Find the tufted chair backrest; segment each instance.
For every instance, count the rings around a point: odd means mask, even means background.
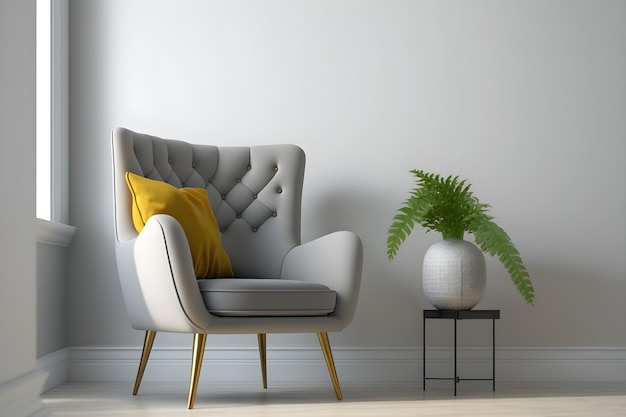
[[[295,145],[267,145],[247,147],[223,147],[195,144],[137,133],[123,128],[113,130],[114,195],[115,203],[115,225],[117,241],[121,243],[134,239],[138,235],[132,223],[131,206],[131,196],[125,181],[126,171],[152,179],[166,182],[177,187],[206,188],[221,233],[222,243],[230,258],[236,277],[279,278],[284,256],[292,248],[300,244],[301,200],[305,161],[304,151]]]

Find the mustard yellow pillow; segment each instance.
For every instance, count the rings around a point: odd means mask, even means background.
[[[217,223],[211,208],[206,190],[199,188],[177,188],[164,182],[153,180],[127,172],[126,180],[132,196],[132,215],[133,223],[137,231],[141,232],[147,221],[154,214],[168,214],[175,218],[181,225],[187,237],[191,252],[195,273],[198,278],[208,278],[233,277],[232,267],[227,254],[221,244]]]

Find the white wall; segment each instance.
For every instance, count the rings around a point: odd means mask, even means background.
[[[5,158],[0,167],[0,177],[4,179],[0,185],[3,197],[2,215],[0,219],[0,266],[0,335],[0,356],[2,363],[0,370],[0,385],[35,368],[35,265],[33,261],[35,255],[34,210],[35,135],[34,4],[13,1],[0,3],[0,50],[4,58],[0,70],[0,136],[4,149]]]
[[[2,58],[0,69],[0,137],[4,157],[0,167],[2,203],[2,214],[0,218],[0,350],[0,415],[21,416],[42,416],[47,415],[38,398],[44,375],[36,370],[36,311],[35,224],[35,1],[10,0],[0,2],[0,54]]]
[[[37,308],[37,342],[36,357],[38,358],[68,347],[68,326],[67,322],[68,314],[68,307],[67,248],[62,246],[43,243],[37,243],[36,251],[37,255],[37,288],[36,292]]]
[[[428,308],[420,289],[421,258],[427,247],[440,237],[416,231],[390,265],[385,256],[386,230],[413,181],[407,170],[418,168],[468,177],[481,200],[491,203],[499,224],[509,232],[521,253],[537,290],[536,306],[528,307],[517,293],[500,264],[488,257],[488,292],[478,308],[501,308],[498,342],[501,347],[626,347],[626,255],[625,86],[626,14],[623,1],[477,1],[292,0],[252,1],[95,0],[70,2],[70,223],[79,228],[70,250],[69,303],[69,346],[138,346],[143,335],[129,327],[116,275],[113,246],[109,131],[117,126],[171,138],[222,145],[292,142],[304,147],[308,155],[303,218],[304,241],[339,228],[360,233],[366,249],[361,300],[354,322],[344,333],[330,336],[335,347],[421,347],[421,309]],[[268,344],[314,346],[317,341],[304,335],[274,338]],[[253,345],[254,337],[212,337],[211,345]],[[189,337],[163,335],[159,345],[189,346]],[[463,337],[466,345],[482,343],[470,328]]]

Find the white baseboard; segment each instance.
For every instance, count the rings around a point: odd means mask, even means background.
[[[496,381],[513,382],[626,382],[626,348],[497,348],[496,353]],[[50,354],[39,360],[39,366],[51,375],[46,381],[47,389],[66,381],[97,382],[134,382],[141,353],[141,348],[97,347],[74,347]],[[414,348],[334,348],[333,353],[340,381],[347,383],[411,383],[422,382],[422,350]],[[329,378],[321,350],[317,348],[267,348],[268,383],[327,383]],[[201,381],[219,383],[260,383],[261,377],[257,348],[206,348],[201,376]],[[190,348],[154,348],[144,376],[144,381],[188,382],[191,356]],[[459,348],[458,353],[458,373],[461,378],[491,378],[491,348]],[[426,353],[427,377],[448,377],[453,375],[453,351],[448,348],[429,348]]]
[[[20,417],[45,417],[51,415],[44,407],[39,397],[41,391],[41,387],[45,378],[45,373],[39,370],[35,370],[4,384],[0,385],[0,412],[3,416]]]
[[[44,381],[41,391],[43,393],[69,380],[69,366],[70,348],[65,348],[49,354],[37,360],[37,367],[44,372],[47,376]]]

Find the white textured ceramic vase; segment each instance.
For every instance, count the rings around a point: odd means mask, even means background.
[[[423,290],[427,299],[435,308],[443,310],[468,310],[477,305],[484,295],[486,284],[486,271],[484,254],[475,244],[461,239],[450,239],[436,243],[429,248],[424,256],[423,269]]]

